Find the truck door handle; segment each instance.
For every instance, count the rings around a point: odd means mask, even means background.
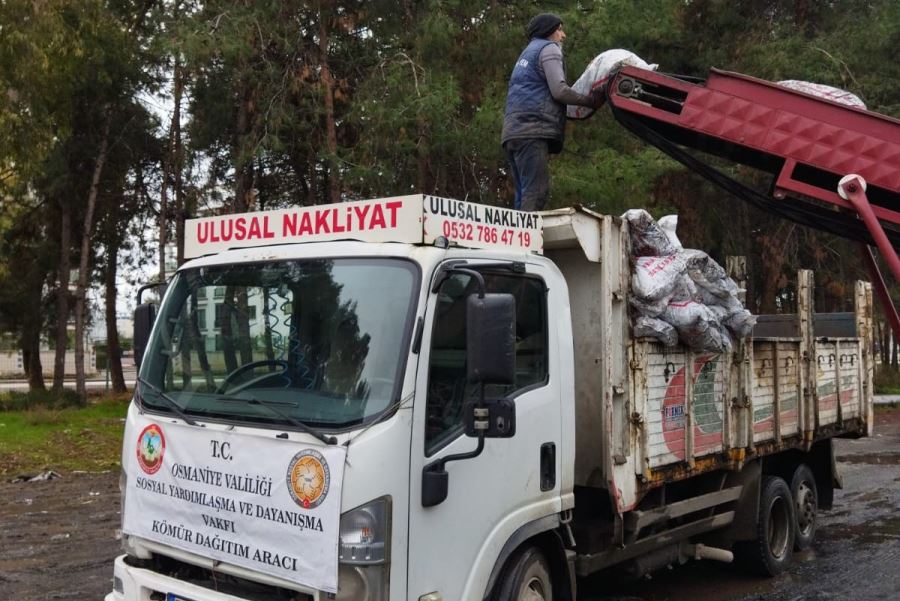
[[[548,442],[541,445],[540,452],[540,487],[541,491],[548,491],[554,489],[556,485],[556,478],[555,443]]]

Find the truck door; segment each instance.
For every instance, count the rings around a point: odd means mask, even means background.
[[[463,435],[462,404],[479,393],[477,387],[466,382],[466,297],[477,290],[473,276],[458,273],[448,277],[430,297],[427,312],[430,322],[424,328],[418,374],[411,456],[410,493],[408,599],[414,601],[429,593],[440,593],[442,600],[482,599],[493,567],[504,544],[521,525],[560,511],[560,459],[561,418],[559,401],[558,348],[549,316],[561,314],[552,308],[553,293],[547,289],[541,267],[529,265],[526,273],[488,267],[480,269],[488,292],[512,293],[516,301],[516,377],[513,386],[488,386],[487,398],[504,396],[515,400],[517,431],[512,438],[486,439],[483,453],[474,458],[446,463],[449,480],[447,499],[435,506],[423,508],[421,486],[423,468],[442,457],[475,449],[478,440]]]

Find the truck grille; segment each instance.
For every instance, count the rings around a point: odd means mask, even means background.
[[[125,558],[126,563],[135,567],[151,570],[160,574],[215,591],[254,601],[314,601],[314,597],[305,593],[264,584],[243,578],[214,571],[160,555],[154,555],[152,560],[141,560],[129,556]]]

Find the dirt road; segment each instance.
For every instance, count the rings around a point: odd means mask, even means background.
[[[900,408],[877,413],[874,438],[838,441],[837,445],[845,489],[837,492],[834,509],[824,514],[817,542],[811,551],[801,554],[790,571],[776,579],[762,580],[745,575],[730,566],[702,561],[658,574],[648,581],[613,583],[607,574],[582,585],[583,599],[663,601],[765,601],[900,600]],[[121,550],[114,534],[120,523],[117,472],[94,474],[65,473],[63,479],[25,483],[0,483],[0,600],[41,601],[56,599],[98,600],[111,589],[112,560]]]

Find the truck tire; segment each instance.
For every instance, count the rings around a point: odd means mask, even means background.
[[[818,498],[815,478],[810,468],[805,464],[801,464],[796,468],[791,481],[791,491],[795,507],[795,526],[794,549],[800,551],[808,550],[814,542],[817,526]]]
[[[775,576],[783,572],[790,565],[793,551],[795,527],[794,502],[789,487],[783,479],[773,476],[763,476],[760,492],[756,535],[754,539],[737,543],[734,549],[736,557],[742,565],[754,573],[765,576]]]
[[[497,601],[553,601],[553,583],[549,564],[541,550],[533,545],[525,548],[514,556],[506,570],[499,591]]]

